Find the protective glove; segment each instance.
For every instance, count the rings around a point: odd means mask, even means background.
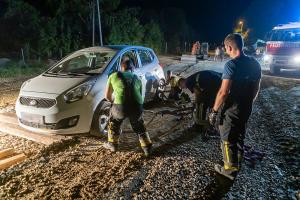
[[[213,110],[209,113],[208,120],[209,118],[209,123],[213,126],[215,126],[217,120],[218,112]]]

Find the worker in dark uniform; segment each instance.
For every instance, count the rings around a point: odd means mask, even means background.
[[[113,103],[111,110],[111,115],[109,120],[108,129],[108,142],[103,145],[106,148],[114,152],[118,149],[119,136],[121,131],[121,125],[124,119],[127,117],[129,118],[131,125],[133,129],[137,134],[139,138],[140,144],[146,156],[148,156],[151,152],[152,143],[148,134],[145,127],[143,119],[143,108],[142,85],[141,80],[134,74],[131,71],[132,68],[129,60],[124,60],[121,64],[121,71],[113,73],[109,78],[106,90],[106,99]],[[112,94],[114,95],[114,99],[112,99]]]
[[[212,111],[209,115],[209,119],[212,125],[216,122],[217,115],[217,111],[221,111],[219,130],[221,138],[221,147],[223,155],[224,166],[219,165],[215,165],[215,169],[218,173],[227,177],[233,180],[240,169],[243,156],[243,152],[244,140],[246,128],[246,124],[252,111],[252,105],[259,91],[261,75],[261,66],[255,59],[247,56],[243,52],[243,39],[240,34],[234,33],[227,36],[224,41],[226,52],[231,58],[225,65],[222,77],[222,84],[216,98]]]
[[[206,70],[205,71],[201,71],[194,74],[186,78],[179,79],[178,84],[179,88],[183,89],[187,88],[193,93],[195,93],[195,110],[193,114],[194,123],[190,130],[204,132],[209,126],[209,122],[207,119],[207,112],[208,108],[212,108],[214,104],[215,98],[221,84],[221,74],[214,71]]]

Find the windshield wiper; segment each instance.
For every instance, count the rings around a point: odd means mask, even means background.
[[[42,75],[53,76],[57,76],[59,74],[51,72],[48,71],[46,72]]]
[[[83,73],[76,73],[72,72],[68,72],[66,73],[59,73],[56,75],[67,76],[81,76],[85,74]]]
[[[99,75],[101,73],[95,72],[86,72],[83,74],[88,75]]]

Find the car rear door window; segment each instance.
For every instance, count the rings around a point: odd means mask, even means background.
[[[150,53],[149,51],[145,50],[138,50],[138,52],[141,62],[142,66],[144,66],[153,62],[153,58]]]

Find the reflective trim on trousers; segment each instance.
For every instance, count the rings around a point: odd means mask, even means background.
[[[227,170],[239,170],[239,164],[237,163],[233,163],[233,161],[232,156],[233,156],[235,155],[231,155],[235,152],[230,153],[229,151],[229,147],[230,143],[227,141],[222,141],[223,148],[222,151],[223,149],[224,163],[224,169]]]
[[[139,139],[141,147],[146,147],[152,144],[149,134],[146,132],[144,133],[139,135]]]

